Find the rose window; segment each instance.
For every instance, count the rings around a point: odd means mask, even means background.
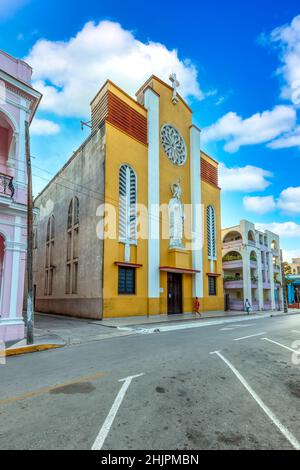
[[[179,133],[172,125],[166,124],[161,129],[161,142],[165,152],[169,159],[172,163],[179,166],[183,165],[186,161],[186,146],[184,141],[182,137]]]

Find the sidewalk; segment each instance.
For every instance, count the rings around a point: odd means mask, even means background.
[[[236,321],[241,319],[258,318],[265,318],[271,316],[285,315],[283,311],[269,311],[253,312],[248,316],[245,312],[237,311],[211,311],[207,312],[203,312],[201,316],[191,313],[172,315],[157,315],[151,316],[125,317],[105,319],[101,321],[101,324],[106,327],[122,329],[137,329],[150,327],[152,328],[157,326],[172,325],[182,323],[200,322],[206,324],[208,320],[210,324],[214,321],[224,321],[231,320]],[[296,310],[289,309],[289,314],[300,313],[300,310]]]
[[[249,316],[242,312],[229,312],[216,311],[212,312],[205,312],[200,319],[199,315],[191,314],[182,314],[173,316],[163,315],[132,317],[126,317],[106,319],[102,321],[74,318],[60,315],[44,314],[37,313],[35,316],[35,344],[27,347],[25,339],[12,345],[6,349],[6,355],[9,356],[50,349],[54,349],[65,346],[80,344],[116,337],[120,337],[138,334],[145,334],[190,328],[194,328],[254,319],[285,315],[283,312],[253,312]],[[289,314],[300,313],[300,310],[289,310]]]

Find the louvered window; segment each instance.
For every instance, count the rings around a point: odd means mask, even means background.
[[[215,211],[214,209],[210,204],[207,208],[207,235],[208,253],[208,257],[211,259],[216,259],[216,228]]]
[[[127,165],[122,165],[120,169],[119,178],[119,240],[124,243],[132,243],[136,242],[136,223],[137,219],[136,212],[136,205],[137,199],[136,194],[137,190],[136,177],[134,170]]]

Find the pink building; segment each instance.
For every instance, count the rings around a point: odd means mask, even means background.
[[[31,87],[31,80],[32,70],[29,65],[0,51],[0,341],[13,341],[24,337],[24,325],[22,315],[22,311],[26,257],[26,237],[27,187],[25,141],[25,121],[31,122],[42,95]]]

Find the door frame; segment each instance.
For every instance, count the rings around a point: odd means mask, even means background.
[[[182,314],[183,312],[183,277],[182,273],[167,272],[167,314],[170,315],[175,315]],[[174,281],[170,283],[170,278],[176,279],[180,282],[178,282],[179,293],[180,291],[178,306],[174,304],[172,310],[170,307],[170,286],[174,287]],[[173,296],[175,292],[173,290]],[[180,311],[175,311],[178,310]]]

